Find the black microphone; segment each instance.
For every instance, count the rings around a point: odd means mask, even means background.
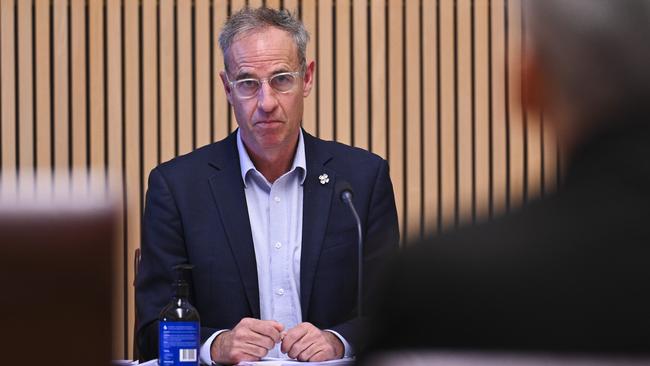
[[[351,185],[346,181],[338,179],[336,183],[335,188],[336,194],[344,204],[350,208],[356,222],[358,235],[358,281],[357,296],[358,316],[362,317],[362,300],[363,268],[363,235],[361,221],[352,201],[353,195],[353,191]]]

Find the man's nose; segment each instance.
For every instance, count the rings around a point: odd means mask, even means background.
[[[258,100],[258,108],[267,113],[273,111],[276,107],[278,103],[276,92],[270,86],[267,82],[261,82],[260,89],[257,96]]]

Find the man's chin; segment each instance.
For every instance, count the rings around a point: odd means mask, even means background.
[[[279,148],[284,145],[285,139],[281,135],[277,134],[264,134],[266,135],[258,136],[257,142],[258,144],[263,150],[274,150]]]

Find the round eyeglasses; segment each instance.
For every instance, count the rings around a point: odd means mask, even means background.
[[[244,99],[249,99],[255,97],[261,88],[262,82],[267,82],[270,87],[276,92],[285,94],[291,92],[297,83],[297,79],[301,76],[301,72],[281,72],[273,75],[267,78],[258,79],[254,78],[247,78],[228,82],[239,98]]]

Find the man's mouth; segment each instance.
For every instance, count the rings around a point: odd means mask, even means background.
[[[282,121],[276,120],[264,120],[262,121],[258,121],[254,123],[254,125],[265,126],[271,127],[272,126],[278,125],[283,123]]]

